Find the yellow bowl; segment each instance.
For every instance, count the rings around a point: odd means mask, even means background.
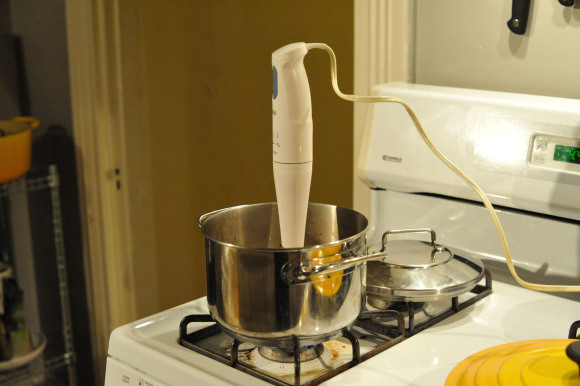
[[[38,126],[39,122],[36,118],[18,117],[10,121],[0,121],[0,183],[4,183],[18,178],[24,175],[30,169],[31,149],[31,138],[32,130]]]
[[[460,362],[451,372],[446,381],[445,386],[498,386],[505,385],[514,386],[521,385],[565,386],[580,385],[580,379],[578,371],[578,365],[566,356],[566,347],[577,340],[571,339],[540,339],[507,343],[486,349],[474,354]]]

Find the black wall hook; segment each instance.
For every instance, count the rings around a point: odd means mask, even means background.
[[[508,27],[513,33],[523,35],[526,31],[528,21],[530,4],[531,0],[513,0],[512,5],[512,15],[511,19],[507,23]],[[561,1],[569,1],[567,0],[558,0]]]

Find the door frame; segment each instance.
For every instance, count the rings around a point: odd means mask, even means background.
[[[95,373],[104,380],[109,335],[114,328],[133,321],[156,309],[158,304],[150,168],[150,157],[147,133],[147,105],[144,91],[144,65],[138,0],[65,0],[74,139],[76,144],[83,232],[83,245],[88,291]]]
[[[395,81],[413,81],[414,55],[415,7],[415,0],[355,0],[354,6],[354,92],[358,95],[370,95],[374,85]],[[365,144],[363,136],[366,118],[369,114],[373,104],[355,103],[354,110],[353,205],[354,209],[368,216],[370,209],[370,201],[369,188],[360,178],[361,174],[360,167],[364,166],[365,151],[361,152]]]

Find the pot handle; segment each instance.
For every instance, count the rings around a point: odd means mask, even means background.
[[[382,246],[380,251],[369,255],[359,256],[345,259],[334,262],[319,265],[309,266],[300,262],[288,262],[282,267],[281,274],[283,279],[289,284],[297,284],[309,282],[312,276],[322,275],[341,271],[351,266],[368,261],[387,258],[386,247],[388,240],[388,236],[392,235],[408,233],[429,233],[431,236],[431,243],[434,249],[439,252],[444,251],[445,247],[436,244],[436,234],[434,230],[430,228],[419,228],[417,229],[389,230],[384,233],[382,237]]]
[[[324,264],[316,265],[309,267],[299,262],[288,262],[282,267],[281,274],[283,279],[289,284],[299,284],[309,282],[311,277],[321,275],[328,274],[341,271],[356,264],[362,263],[371,260],[376,260],[385,258],[387,254],[381,251],[368,255],[354,257]]]
[[[211,212],[201,215],[197,220],[197,224],[200,229],[202,228],[204,224],[209,218],[218,213],[228,209],[229,208],[223,208],[221,209],[215,210]]]

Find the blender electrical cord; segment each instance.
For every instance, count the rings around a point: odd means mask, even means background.
[[[338,86],[337,79],[337,66],[336,57],[333,50],[327,45],[323,43],[307,43],[305,47],[309,50],[313,48],[326,50],[330,57],[331,69],[331,79],[333,88],[335,92],[339,97],[348,101],[370,103],[385,102],[396,103],[402,105],[413,122],[417,130],[424,141],[429,148],[442,162],[471,187],[480,198],[490,215],[496,230],[505,255],[508,268],[510,272],[517,282],[524,287],[533,290],[548,292],[580,292],[580,285],[547,285],[527,282],[520,278],[516,272],[504,230],[498,217],[491,203],[481,188],[468,176],[455,165],[438,150],[428,137],[415,113],[409,105],[398,98],[386,96],[366,96],[348,95],[341,92]]]

